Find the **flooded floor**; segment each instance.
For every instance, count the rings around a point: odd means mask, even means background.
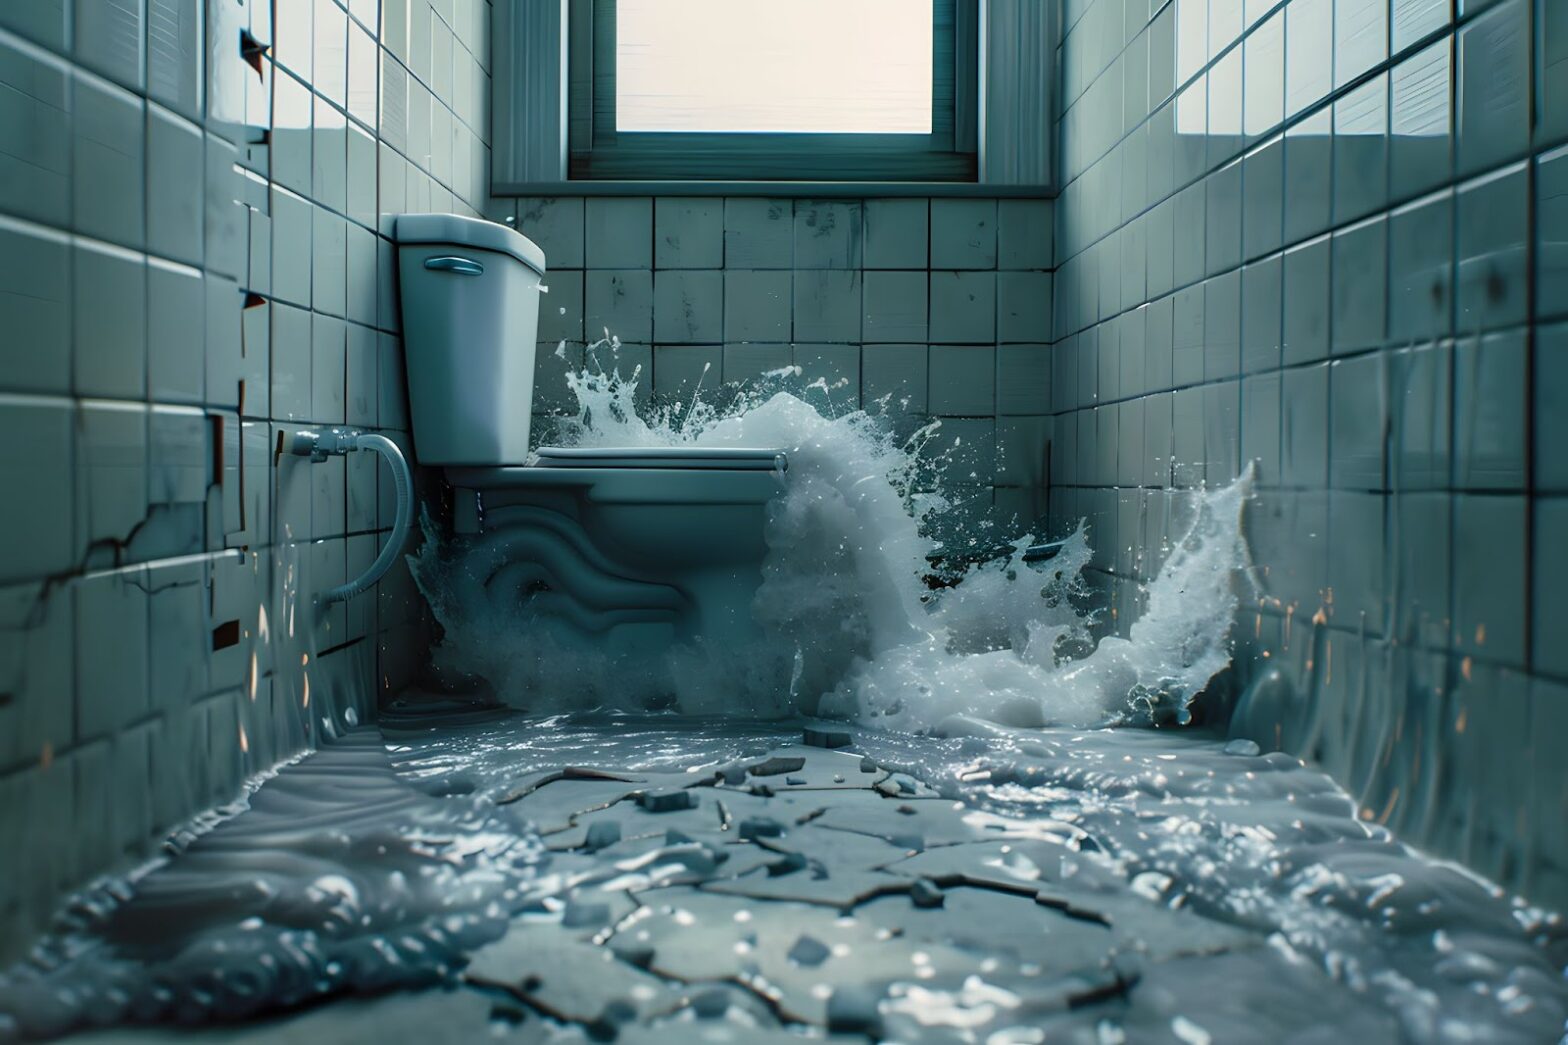
[[[1351,801],[1324,776],[1289,757],[1194,733],[1141,730],[1009,730],[958,718],[932,737],[817,722],[769,723],[582,714],[541,719],[492,713],[449,715],[437,724],[399,713],[281,769],[225,820],[190,838],[162,866],[82,897],[57,935],[0,989],[5,1034],[41,1038],[102,1024],[193,1023],[198,1040],[751,1042],[816,1037],[948,1042],[1551,1041],[1561,1037],[1568,998],[1561,975],[1568,942],[1556,917],[1521,906],[1457,866],[1429,861],[1356,817]],[[166,1037],[165,1027],[91,1031],[83,1041],[139,1041]]]

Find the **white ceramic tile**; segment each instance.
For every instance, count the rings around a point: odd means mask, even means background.
[[[861,336],[862,316],[862,281],[860,271],[830,270],[799,270],[793,274],[793,336],[796,340],[822,342],[858,342]]]
[[[1375,77],[1339,98],[1333,108],[1334,136],[1333,168],[1334,172],[1333,210],[1335,224],[1343,224],[1368,215],[1386,204],[1388,181],[1388,76],[1384,74]]]
[[[1240,370],[1241,346],[1241,284],[1239,271],[1232,271],[1206,281],[1204,286],[1203,378],[1209,381],[1236,376]]]
[[[1330,394],[1331,434],[1330,480],[1333,486],[1346,489],[1375,490],[1384,488],[1388,402],[1386,364],[1382,356],[1370,355],[1336,362],[1332,365]]]
[[[79,71],[73,77],[73,224],[76,231],[125,246],[141,248],[145,234],[145,104],[138,96]]]
[[[931,264],[933,268],[952,269],[989,269],[997,267],[997,202],[992,200],[935,199],[931,201],[930,225],[931,229]]]
[[[996,336],[996,277],[993,273],[971,272],[931,272],[930,277],[930,337],[932,342],[955,343],[981,343],[994,341]],[[886,337],[880,331],[877,336]]]
[[[664,270],[655,274],[653,284],[653,337],[658,342],[717,344],[723,342],[723,273],[716,271]]]
[[[1380,217],[1334,234],[1332,245],[1332,307],[1331,348],[1337,354],[1381,345],[1385,337],[1387,302],[1387,220]]]
[[[311,155],[312,159],[311,195],[313,200],[340,213],[347,211],[347,121],[343,114],[322,98],[318,97],[314,100]]]
[[[1241,271],[1241,371],[1250,373],[1277,368],[1281,361],[1282,326],[1283,262],[1282,255],[1275,255],[1244,267]]]
[[[145,36],[145,0],[75,0],[75,16],[72,20],[75,57],[85,66],[131,89],[140,90],[144,86]]]
[[[996,413],[996,350],[990,346],[932,345],[929,356],[929,409],[932,414],[954,416],[988,416]]]
[[[346,313],[347,300],[347,224],[343,218],[323,208],[316,207],[313,214],[311,264],[311,305],[317,311],[340,317]]]
[[[753,271],[732,269],[724,272],[724,338],[729,341],[787,341],[790,336],[792,297],[792,274],[786,271]]]
[[[1528,506],[1523,497],[1462,494],[1454,498],[1454,547],[1460,550],[1488,546],[1494,553],[1485,557],[1462,553],[1455,557],[1453,625],[1454,648],[1479,660],[1523,667],[1526,644],[1528,545],[1526,537]]]
[[[928,348],[923,345],[891,344],[867,344],[862,347],[862,398],[868,412],[896,415],[924,415],[928,407]],[[886,398],[885,408],[879,404]]]
[[[667,401],[683,402],[704,391],[713,391],[722,384],[722,346],[661,346],[654,347],[653,394]]]
[[[146,393],[147,356],[146,337],[147,280],[145,260],[142,255],[80,239],[74,245],[72,279],[73,302],[73,387],[77,394],[141,399]]]
[[[71,80],[66,65],[53,58],[0,41],[0,138],[0,206],[9,213],[61,226],[70,223],[72,121],[70,116]],[[45,5],[29,4],[6,6],[6,17],[16,17],[13,11],[32,11],[35,17],[43,14]]]
[[[315,313],[311,318],[311,369],[310,380],[311,394],[310,421],[341,425],[345,422],[346,324],[340,319]]]
[[[1396,202],[1440,185],[1449,179],[1452,168],[1453,117],[1452,86],[1452,40],[1444,39],[1403,61],[1393,69],[1390,79],[1391,88],[1390,193]]]
[[[214,428],[207,415],[198,408],[154,405],[148,415],[148,503],[154,505],[205,504],[208,486],[218,479],[210,473],[216,450],[210,444]]]
[[[0,366],[6,390],[64,394],[71,389],[71,248],[66,236],[38,226],[16,222],[0,217],[0,329],[8,332],[0,342]]]
[[[272,177],[277,183],[298,193],[309,195],[312,189],[312,143],[314,116],[314,102],[307,86],[286,73],[281,72],[274,74],[270,157]]]
[[[622,340],[646,345],[654,333],[654,281],[651,270],[605,271],[588,271],[583,282],[583,322],[586,336],[595,338],[604,336],[605,331]]]
[[[1453,393],[1453,347],[1447,343],[1418,347],[1393,353],[1389,359],[1391,442],[1390,475],[1395,490],[1450,489],[1451,424]]]
[[[859,345],[796,343],[792,351],[793,364],[801,369],[801,379],[806,385],[802,398],[827,416],[836,418],[859,408],[861,400],[860,377],[860,349]]]
[[[655,201],[654,236],[654,264],[660,268],[717,269],[724,265],[723,200],[693,197],[661,197]]]
[[[1568,533],[1568,498],[1541,498],[1534,502],[1534,560],[1532,567],[1533,610],[1532,614],[1534,669],[1560,676],[1568,676],[1568,646],[1561,641],[1561,636],[1568,633],[1568,542],[1551,536]]]
[[[1509,0],[1462,27],[1458,36],[1458,94],[1456,167],[1461,175],[1474,174],[1523,154],[1529,142],[1530,70],[1529,7],[1523,0]]]
[[[346,226],[346,290],[345,315],[351,321],[369,326],[375,324],[377,317],[377,281],[378,273],[377,242],[375,233],[351,223]],[[541,313],[547,311],[550,303],[544,298],[541,302]]]
[[[147,264],[147,291],[148,392],[152,399],[163,402],[196,404],[202,402],[206,391],[204,339],[206,332],[203,318],[206,299],[202,273],[196,269],[154,259]]]
[[[15,503],[27,509],[0,514],[0,577],[9,582],[66,572],[78,559],[73,536],[73,520],[77,509],[72,471],[74,432],[73,409],[67,400],[0,396],[0,483]]]
[[[727,384],[740,383],[754,383],[765,380],[765,375],[791,366],[793,355],[789,344],[761,344],[741,343],[724,345],[722,380]]]
[[[725,200],[725,265],[733,269],[789,269],[793,263],[794,251],[794,230],[793,204],[791,200],[747,197],[733,197]]]
[[[1394,211],[1389,218],[1390,287],[1389,340],[1395,344],[1410,344],[1445,335],[1451,329],[1453,301],[1453,194],[1446,191]]]
[[[1243,463],[1254,463],[1257,469],[1255,481],[1265,485],[1279,485],[1280,479],[1281,435],[1281,378],[1277,372],[1249,377],[1243,381],[1241,392],[1241,456]]]
[[[277,302],[271,308],[270,390],[272,415],[280,420],[307,421],[311,412],[311,325],[309,312]]]
[[[272,292],[277,299],[303,307],[308,306],[311,300],[313,241],[313,208],[310,203],[290,193],[274,188],[271,195],[272,238]]]
[[[863,335],[868,341],[926,343],[928,335],[928,275],[924,272],[890,272],[868,271],[863,274],[863,302],[864,308]],[[957,274],[945,274],[956,282]]]
[[[1526,320],[1528,305],[1529,178],[1526,165],[1517,165],[1458,188],[1456,198],[1457,260],[1455,332],[1463,334],[1515,325]]]
[[[585,260],[588,268],[613,269],[650,268],[652,264],[653,232],[653,200],[640,197],[590,197],[585,204]]]
[[[1285,136],[1284,202],[1284,242],[1290,244],[1327,231],[1331,220],[1333,164],[1332,109],[1325,108],[1290,127]]]
[[[831,268],[857,268],[861,266],[863,255],[863,221],[862,204],[854,201],[825,201],[795,200],[793,218],[794,264],[797,269]]]
[[[1460,489],[1523,490],[1527,484],[1527,419],[1529,407],[1527,348],[1523,334],[1516,332],[1460,341],[1454,352],[1454,484]]]
[[[92,561],[102,565],[116,562],[115,548],[129,541],[148,514],[148,459],[147,408],[140,404],[90,400],[81,402],[77,413],[76,452],[76,519],[77,547],[93,551]]]

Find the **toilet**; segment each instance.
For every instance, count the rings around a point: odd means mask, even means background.
[[[441,468],[454,493],[454,529],[463,545],[462,598],[487,600],[498,609],[542,617],[613,649],[636,650],[695,640],[724,649],[758,636],[750,605],[761,581],[766,505],[783,490],[787,460],[773,448],[642,447],[543,448],[528,454],[544,252],[526,237],[501,224],[450,214],[400,215],[395,225],[405,356],[416,462]]]

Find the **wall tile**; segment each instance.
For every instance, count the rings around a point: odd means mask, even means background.
[[[926,343],[928,336],[928,275],[924,272],[892,272],[866,271],[863,276],[863,300],[864,308],[863,335],[866,339],[887,342]]]
[[[71,384],[71,329],[73,304],[70,295],[72,264],[72,252],[66,235],[0,218],[0,328],[8,333],[0,343],[0,370],[5,373],[7,387],[20,392],[67,393]]]
[[[1454,349],[1454,486],[1464,489],[1523,490],[1527,484],[1527,441],[1526,422],[1529,406],[1526,342],[1522,333],[1509,333],[1462,341]]]
[[[793,347],[793,364],[801,369],[801,379],[807,385],[802,398],[830,417],[837,417],[860,408],[861,397],[860,374],[861,366],[859,345],[797,343]]]
[[[72,125],[74,225],[77,231],[127,247],[141,248],[145,234],[145,103],[133,94],[79,72],[73,78]]]
[[[1522,667],[1526,645],[1526,591],[1529,547],[1525,538],[1527,509],[1523,498],[1463,494],[1455,498],[1454,547],[1462,549],[1489,547],[1494,554],[1486,556],[1463,554],[1455,556],[1453,627],[1454,648],[1480,660]]]
[[[644,268],[639,270],[601,271],[590,270],[585,276],[585,328],[595,336],[604,330],[623,341],[641,343],[651,341],[653,326],[653,291],[651,270]],[[590,238],[590,260],[593,253],[592,242]]]
[[[560,198],[525,198],[517,201],[517,230],[540,246],[545,252],[547,265],[551,270],[583,267],[585,257],[585,200],[581,197]]]
[[[993,200],[937,199],[931,202],[931,264],[933,268],[954,269],[992,269],[997,265],[997,202]]]
[[[865,232],[864,263],[867,268],[884,269],[927,269],[929,260],[929,201],[924,199],[885,199],[866,201],[864,212]],[[1014,248],[1020,261],[1037,257],[1040,244],[1030,238],[1027,215],[1020,215],[1019,239]],[[1047,234],[1045,245],[1047,259],[1049,255],[1049,239]],[[1038,267],[1027,265],[1017,265],[1013,267]],[[1049,214],[1045,226],[1049,229]]]
[[[749,271],[730,268],[724,274],[725,293],[724,334],[726,341],[786,341],[790,335],[792,295],[792,275],[787,271]]]
[[[653,202],[650,198],[632,197],[590,197],[585,202],[585,260],[587,267],[595,269],[646,269],[652,267],[653,225]]]
[[[734,197],[725,200],[725,263],[727,267],[737,269],[789,269],[794,263],[794,221],[792,200]]]
[[[861,203],[853,202],[797,200],[793,209],[794,266],[801,269],[840,268],[858,268],[862,265],[863,228]]]
[[[1387,220],[1380,217],[1334,234],[1332,261],[1332,312],[1331,345],[1335,354],[1379,346],[1384,342],[1387,304]]]
[[[933,272],[930,276],[930,337],[932,342],[956,343],[994,342],[996,335],[996,277],[993,273],[970,272]]]
[[[722,200],[687,197],[660,198],[655,201],[655,265],[660,268],[716,269],[724,265],[724,205]]]
[[[928,349],[923,345],[891,344],[867,344],[862,347],[862,397],[869,412],[878,413],[871,404],[880,404],[884,397],[887,401],[884,414],[900,416],[923,416],[928,408]]]
[[[62,226],[68,226],[71,206],[72,82],[65,64],[0,42],[0,85],[6,89],[0,96],[0,207],[9,213]],[[45,4],[9,5],[0,18],[27,18],[29,28],[44,35],[51,24],[59,27],[60,17],[48,18]]]
[[[1385,363],[1380,356],[1362,356],[1333,363],[1331,386],[1331,484],[1337,488],[1375,490],[1384,488],[1387,403]]]
[[[793,335],[798,341],[845,342],[857,341],[861,338],[862,292],[860,271],[830,270],[804,270],[793,273]]]
[[[1460,175],[1473,174],[1521,155],[1529,143],[1529,10],[1524,0],[1507,0],[1493,10],[1462,27],[1458,35],[1458,94],[1456,167]]]
[[[654,282],[654,339],[660,342],[694,343],[719,343],[723,341],[724,292],[722,272],[670,270],[657,273]]]
[[[990,416],[996,414],[996,357],[994,348],[987,346],[967,346],[933,345],[930,350],[930,388],[929,409],[932,414],[954,416]]]
[[[1528,282],[1527,268],[1529,195],[1527,167],[1520,165],[1460,187],[1457,194],[1458,263],[1455,328],[1460,333],[1490,330],[1523,322],[1527,318]]]
[[[1408,344],[1446,335],[1452,327],[1453,289],[1454,200],[1451,192],[1446,191],[1393,211],[1389,219],[1389,239],[1390,269],[1389,340],[1395,344]]]

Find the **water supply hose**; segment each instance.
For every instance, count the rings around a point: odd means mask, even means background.
[[[390,467],[396,492],[396,512],[392,532],[377,558],[362,575],[323,594],[320,599],[324,605],[348,600],[368,590],[391,568],[406,540],[411,526],[412,508],[412,475],[406,459],[397,444],[385,436],[348,429],[330,429],[325,431],[301,430],[294,433],[287,449],[295,455],[310,457],[313,462],[321,462],[334,455],[341,456],[355,450],[371,450],[380,454]]]

